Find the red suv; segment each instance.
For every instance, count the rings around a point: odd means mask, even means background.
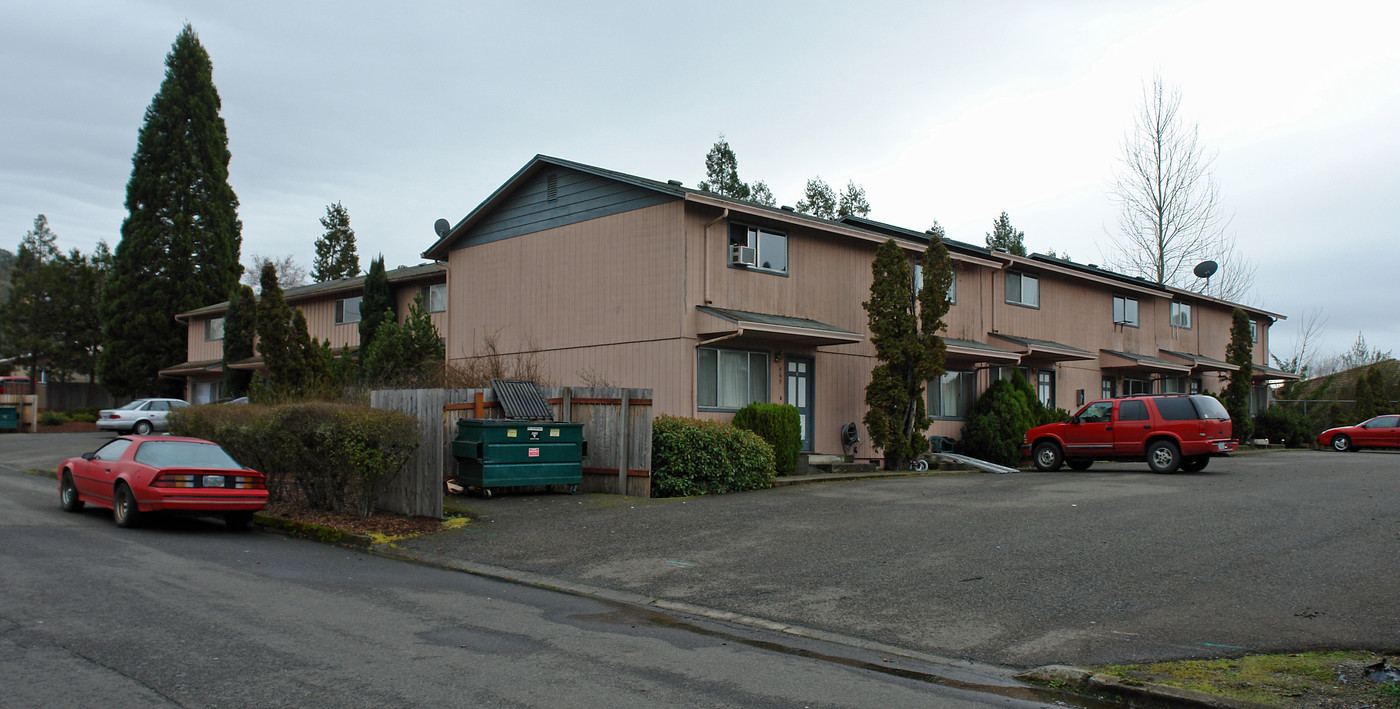
[[[1063,463],[1075,470],[1085,470],[1096,460],[1145,460],[1154,473],[1173,473],[1179,468],[1190,472],[1203,471],[1212,455],[1222,455],[1237,450],[1238,444],[1232,437],[1232,424],[1228,412],[1218,400],[1206,395],[1153,395],[1094,401],[1084,407],[1066,422],[1039,426],[1026,432],[1021,451],[1031,456],[1036,467],[1042,471],[1057,471]]]

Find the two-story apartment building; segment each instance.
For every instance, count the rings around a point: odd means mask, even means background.
[[[538,155],[424,252],[424,257],[447,263],[446,345],[449,362],[483,356],[489,339],[500,353],[531,353],[552,383],[587,381],[653,389],[657,413],[723,419],[751,400],[794,404],[802,414],[807,451],[840,453],[839,428],[864,417],[864,390],[876,361],[862,304],[868,298],[875,248],[892,237],[916,264],[929,240],[924,234],[857,217],[831,221],[662,182]],[[1094,398],[1143,392],[1218,390],[1231,366],[1224,362],[1234,304],[1046,256],[1020,257],[946,239],[956,270],[946,334],[949,374],[928,386],[932,434],[957,437],[970,404],[995,378],[1020,368],[1047,404],[1069,409]],[[1240,305],[1249,315],[1255,331],[1255,382],[1290,376],[1267,367],[1269,326],[1282,315]]]
[[[348,348],[352,351],[359,349],[360,306],[365,276],[349,278],[289,288],[284,291],[284,298],[291,307],[299,309],[307,320],[308,332],[312,338],[328,341],[333,349]],[[223,325],[228,306],[228,301],[176,315],[177,320],[187,324],[187,361],[160,371],[160,376],[185,379],[185,399],[195,404],[214,402],[222,396],[223,356]],[[399,322],[404,321],[415,296],[421,293],[434,324],[442,333],[446,325],[446,269],[443,264],[428,263],[386,271],[386,276],[395,298]],[[236,369],[264,370],[261,355],[228,364]]]

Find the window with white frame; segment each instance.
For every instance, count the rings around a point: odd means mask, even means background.
[[[955,265],[951,273],[951,277],[949,287],[947,293],[947,300],[950,305],[956,304],[957,288],[957,270]],[[914,272],[913,285],[916,296],[922,287],[923,279],[923,264],[919,262],[914,265]]]
[[[1006,302],[1029,307],[1040,307],[1038,277],[1028,274],[1016,272],[1007,272],[1006,276],[1005,293]]]
[[[733,266],[738,266],[780,274],[788,275],[788,248],[787,235],[776,230],[740,224],[731,224],[728,248],[729,263]]]
[[[346,324],[359,322],[361,319],[360,309],[362,297],[356,297],[336,300],[335,307],[335,324]]]
[[[765,403],[769,401],[769,355],[765,352],[702,347],[697,349],[697,403],[700,408],[736,410],[752,402]]]
[[[951,371],[943,374],[937,382],[931,382],[929,389],[929,415],[935,418],[948,419],[966,419],[975,398],[976,372],[964,371]]]
[[[446,283],[423,286],[420,290],[426,312],[433,313],[444,312],[446,309]]]
[[[1152,384],[1150,380],[1124,378],[1123,383],[1123,392],[1125,396],[1134,396],[1152,394]]]
[[[1115,294],[1113,298],[1113,323],[1135,327],[1140,327],[1139,312],[1139,304],[1137,299]]]
[[[1251,340],[1254,343],[1258,343],[1258,330],[1256,321],[1250,320],[1249,325]]]
[[[219,317],[204,321],[204,339],[208,341],[224,340],[225,318]]]
[[[1110,399],[1116,397],[1116,380],[1112,377],[1103,377],[1101,383],[1101,399]]]
[[[1173,301],[1170,307],[1170,322],[1172,327],[1188,329],[1192,328],[1192,313],[1191,304]]]

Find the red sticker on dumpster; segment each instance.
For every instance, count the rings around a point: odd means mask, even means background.
[[[540,448],[528,448],[528,457],[539,457],[540,452]]]

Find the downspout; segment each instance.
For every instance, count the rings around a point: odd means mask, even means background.
[[[730,213],[729,208],[724,208],[720,215],[703,226],[704,239],[704,252],[702,259],[704,279],[703,296],[703,304],[707,305],[712,304],[711,293],[711,280],[709,267],[711,250],[709,233],[712,226],[721,221],[727,219]]]

